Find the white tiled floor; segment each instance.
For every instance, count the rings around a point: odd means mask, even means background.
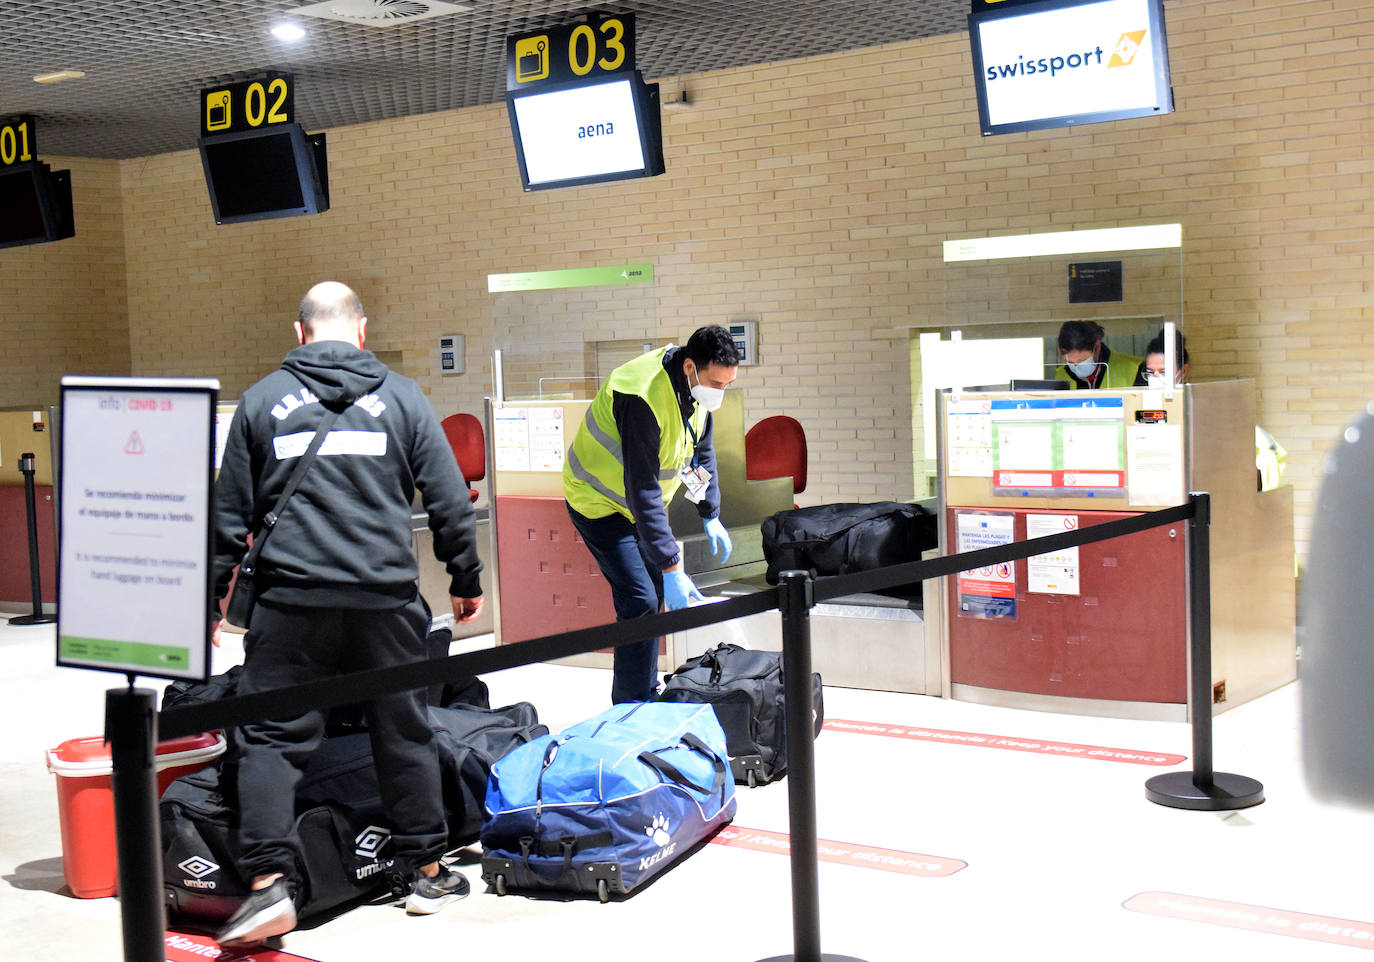
[[[1072,960],[1165,958],[1338,959],[1374,945],[1367,851],[1374,815],[1319,803],[1305,789],[1298,759],[1297,685],[1218,716],[1215,726],[1215,767],[1263,780],[1268,798],[1261,806],[1225,815],[1160,808],[1144,799],[1144,781],[1164,769],[1119,762],[834,731],[817,740],[819,836],[836,842],[885,848],[968,863],[945,877],[922,877],[823,861],[820,870],[824,950],[865,960],[1054,958]],[[538,959],[595,962],[610,958],[756,960],[792,952],[788,858],[739,848],[710,844],[628,899],[608,904],[494,895],[479,881],[475,847],[462,856],[474,894],[433,917],[411,918],[392,906],[366,906],[285,937],[284,951],[319,962],[351,962],[394,957]],[[103,692],[119,681],[114,675],[53,667],[53,629],[0,626],[0,958],[20,960],[111,960],[121,958],[118,900],[76,900],[64,889],[55,789],[43,762],[45,748],[103,730]],[[915,696],[826,688],[826,715],[838,719],[1187,755],[1191,734],[1185,724],[1086,718],[993,708]],[[493,705],[528,699],[555,730],[601,710],[608,698],[608,672],[539,665],[489,676]],[[786,781],[753,791],[741,789],[735,827],[787,832]],[[1312,937],[1343,927],[1350,945],[1322,943]],[[1168,917],[1133,910],[1122,904],[1143,893],[1136,905],[1163,907]],[[217,654],[216,669],[227,667],[239,653],[231,647]],[[1258,931],[1229,925],[1251,916]]]

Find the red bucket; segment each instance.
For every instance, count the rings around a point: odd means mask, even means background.
[[[99,736],[68,740],[46,754],[48,769],[56,775],[64,877],[74,895],[81,898],[111,897],[117,893],[117,867],[112,780],[112,763],[109,748]],[[156,750],[156,775],[159,796],[175,778],[206,767],[226,751],[224,736],[217,731],[160,742]]]

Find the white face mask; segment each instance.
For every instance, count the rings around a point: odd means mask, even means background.
[[[1099,363],[1090,357],[1082,361],[1068,364],[1069,370],[1079,377],[1085,379],[1091,376],[1096,369]]]
[[[1163,372],[1158,373],[1146,371],[1146,386],[1155,389],[1161,389],[1167,386],[1166,376]],[[1181,385],[1181,374],[1175,377],[1175,386]]]
[[[724,389],[709,387],[701,384],[698,376],[697,383],[690,387],[691,396],[703,409],[709,412],[713,412],[719,409],[723,402],[724,394]]]

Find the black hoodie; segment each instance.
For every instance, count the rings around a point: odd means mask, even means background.
[[[246,551],[248,533],[261,531],[263,517],[274,506],[328,407],[343,410],[267,541],[257,564],[261,598],[286,604],[389,609],[413,597],[418,570],[411,539],[411,504],[418,488],[434,537],[434,553],[451,574],[450,594],[467,599],[481,595],[473,507],[450,446],[427,399],[413,380],[391,372],[370,352],[339,341],[317,341],[292,350],[278,370],[250,387],[242,396],[228,432],[216,492],[216,601],[225,595],[231,573]]]

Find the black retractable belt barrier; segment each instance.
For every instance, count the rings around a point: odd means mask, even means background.
[[[110,744],[112,757],[112,784],[117,846],[117,879],[120,899],[125,962],[166,962],[165,919],[162,898],[163,881],[155,765],[156,719],[154,691],[132,688],[132,675],[129,688],[106,691],[106,741]]]
[[[1211,771],[1210,596],[1208,545],[1209,499],[1206,493],[1193,493],[1189,503],[1068,532],[980,550],[812,581],[807,572],[783,571],[780,587],[712,604],[558,634],[434,660],[339,676],[275,691],[237,696],[153,715],[151,691],[109,692],[106,736],[113,746],[120,891],[125,903],[125,962],[163,962],[162,882],[154,766],[154,733],[168,739],[285,714],[354,703],[387,694],[636,642],[781,608],[786,716],[797,721],[787,726],[788,780],[795,953],[767,962],[859,962],[848,957],[820,953],[812,684],[809,610],[815,603],[844,595],[884,589],[1114,538],[1185,520],[1189,522],[1190,595],[1192,636],[1192,697],[1196,771],[1151,778],[1147,792],[1152,801],[1184,808],[1219,810],[1243,807],[1263,800],[1262,787],[1251,779]]]
[[[1197,508],[1188,526],[1189,597],[1191,638],[1190,645],[1190,666],[1191,678],[1189,704],[1192,728],[1194,766],[1192,772],[1171,772],[1152,777],[1146,781],[1146,795],[1150,801],[1170,807],[1206,811],[1227,811],[1254,806],[1264,800],[1263,784],[1246,776],[1212,771],[1212,710],[1213,702],[1211,652],[1210,567],[1210,495],[1193,491],[1189,497]]]
[[[31,453],[22,453],[17,464],[24,478],[32,608],[31,615],[9,618],[9,624],[21,626],[49,624],[56,620],[56,616],[44,613],[42,609],[39,546],[38,540],[35,490],[35,455]]]
[[[814,753],[814,712],[809,611],[815,602],[809,572],[789,570],[779,573],[779,598],[782,620],[784,695],[788,773],[789,822],[794,954],[769,958],[766,962],[860,962],[853,958],[820,952],[817,830]]]

